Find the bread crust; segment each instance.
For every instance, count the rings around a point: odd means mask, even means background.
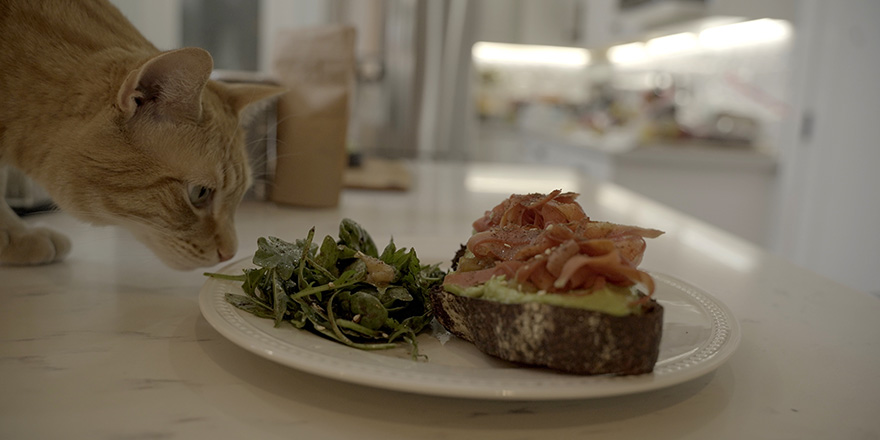
[[[663,319],[663,307],[653,299],[645,305],[643,313],[618,317],[599,312],[537,303],[508,304],[490,300],[455,295],[438,286],[431,291],[429,296],[436,319],[453,334],[472,343],[483,352],[508,361],[535,366],[541,366],[568,373],[587,375],[609,374],[620,375],[651,373],[658,358]]]

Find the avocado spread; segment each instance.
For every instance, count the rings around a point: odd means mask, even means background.
[[[480,298],[510,304],[517,304],[529,302],[537,302],[555,306],[583,309],[600,312],[615,316],[624,316],[634,313],[638,313],[638,309],[634,309],[629,305],[638,298],[632,288],[611,285],[607,285],[603,288],[587,293],[572,292],[563,294],[539,292],[525,292],[518,283],[508,281],[502,276],[497,276],[492,278],[484,284],[465,288],[454,285],[446,285],[444,289],[453,294],[474,298]]]

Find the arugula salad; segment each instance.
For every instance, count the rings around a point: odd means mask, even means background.
[[[419,357],[416,335],[431,323],[433,316],[427,296],[430,289],[441,283],[445,274],[437,265],[422,265],[414,249],[397,248],[392,239],[381,253],[366,230],[353,220],[345,219],[340,222],[338,240],[328,235],[319,243],[314,241],[315,227],[310,230],[305,238],[290,242],[274,237],[260,237],[253,261],[256,268],[247,268],[239,275],[204,273],[209,277],[240,282],[244,294],[225,293],[226,300],[236,307],[262,318],[273,319],[276,328],[286,323],[352,347],[368,350],[390,349],[406,343],[414,360]]]

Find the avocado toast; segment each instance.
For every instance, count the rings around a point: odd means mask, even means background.
[[[442,285],[431,290],[430,298],[436,319],[453,334],[472,343],[483,352],[513,362],[577,374],[610,374],[627,375],[651,372],[657,359],[662,331],[663,307],[651,298],[654,288],[653,278],[638,267],[645,249],[645,239],[660,236],[662,231],[590,220],[576,200],[577,194],[557,191],[546,194],[512,195],[473,223],[474,233],[454,258],[452,270],[446,276]]]

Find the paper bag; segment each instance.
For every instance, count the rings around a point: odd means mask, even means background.
[[[275,172],[269,198],[275,202],[297,206],[314,207],[332,207],[337,205],[343,184],[343,175],[347,162],[347,131],[349,120],[349,101],[354,81],[355,59],[354,52],[355,30],[348,26],[323,26],[280,31],[278,35],[273,61],[273,74],[281,85],[290,90],[279,99]]]

